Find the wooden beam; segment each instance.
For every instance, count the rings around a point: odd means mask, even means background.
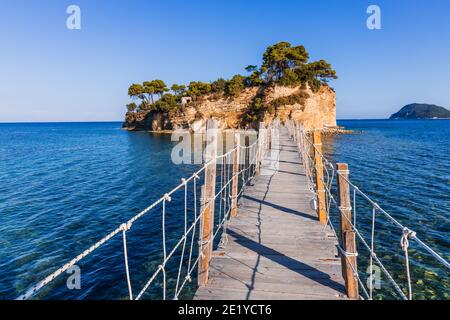
[[[341,243],[345,242],[344,241],[344,233],[347,231],[351,231],[352,227],[351,223],[352,219],[351,203],[350,196],[350,188],[348,182],[349,178],[349,174],[348,165],[345,163],[337,163],[336,168],[338,173],[337,182],[339,198],[340,219],[341,237]]]
[[[313,136],[313,141],[315,148],[314,152],[315,162],[316,175],[317,201],[317,212],[320,223],[326,224],[327,222],[326,208],[325,193],[323,175],[322,149],[321,135],[319,131],[314,131]]]
[[[210,225],[210,218],[209,209],[206,205],[206,191],[205,185],[202,185],[201,188],[200,207],[200,211],[203,215],[200,221],[199,246],[199,255],[200,255],[198,267],[198,284],[200,287],[206,285],[208,281],[209,267],[209,258],[208,260],[209,252],[207,242],[210,234],[208,226]]]
[[[240,133],[239,131],[234,133],[234,144],[236,148],[236,149],[234,153],[233,164],[233,171],[232,192],[232,205],[231,216],[236,218],[238,214],[237,209],[237,200],[238,190],[239,178],[238,174],[239,170],[239,160],[240,150],[238,146],[240,145]]]
[[[216,170],[218,123],[217,120],[210,119],[207,121],[206,134],[205,163],[205,180],[203,196],[204,200],[204,210],[202,220],[201,243],[200,250],[199,273],[198,282],[199,286],[203,286],[207,284],[208,280],[209,264],[212,255],[213,241],[212,237],[213,233],[214,221],[215,194],[216,190]]]
[[[256,164],[255,162],[256,168],[256,175],[260,175],[262,162],[264,155],[264,141],[265,137],[264,137],[266,129],[264,127],[264,123],[260,121],[259,126],[258,135],[257,140],[258,138],[258,144],[256,158]]]
[[[344,278],[348,297],[352,299],[359,299],[359,290],[357,278],[357,252],[355,234],[357,234],[353,231],[346,231],[344,235],[344,239],[346,253],[346,257],[345,272],[346,276]]]
[[[358,283],[355,272],[357,272],[356,241],[352,225],[352,213],[350,193],[348,164],[344,163],[337,163],[336,167],[338,175],[337,180],[339,199],[340,223],[340,238],[341,247],[345,250],[346,254],[342,256],[341,260],[343,276],[345,281],[348,298],[357,299],[359,296],[359,292]]]

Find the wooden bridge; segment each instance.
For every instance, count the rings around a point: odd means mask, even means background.
[[[296,144],[290,138],[286,128],[280,128],[279,146],[272,146],[272,150],[263,160],[260,175],[254,178],[252,185],[246,188],[238,204],[238,215],[230,220],[223,236],[224,248],[214,251],[209,267],[209,278],[207,284],[198,289],[194,299],[343,299],[347,297],[342,276],[341,260],[338,256],[334,234],[323,224],[319,222],[314,206],[315,195],[311,192],[306,175]]]
[[[275,121],[267,127],[261,124],[255,143],[251,143],[247,136],[245,143],[240,143],[242,132],[231,132],[235,143],[225,154],[218,154],[219,146],[217,121],[210,119],[207,124],[206,133],[205,163],[200,169],[147,207],[23,293],[18,300],[28,299],[80,261],[114,238],[122,236],[124,262],[127,286],[130,300],[145,299],[152,286],[157,290],[162,290],[162,299],[178,299],[184,288],[199,285],[194,298],[199,299],[373,299],[372,276],[360,278],[357,265],[358,259],[366,259],[370,275],[377,266],[399,299],[413,299],[412,281],[409,258],[409,240],[414,243],[450,271],[450,263],[420,239],[415,232],[403,225],[350,181],[348,165],[342,163],[332,164],[322,153],[320,131],[306,132],[299,123],[287,122],[283,128]],[[161,241],[162,261],[137,292],[131,277],[127,252],[131,249],[127,245],[127,233],[145,214],[155,213],[160,207],[162,238],[149,243]],[[399,285],[376,252],[374,242],[378,219],[386,219],[398,233],[400,255],[404,256],[406,286]],[[183,218],[183,230],[178,241],[171,245],[166,239],[166,216],[171,213]],[[372,213],[366,221],[371,220],[369,237],[364,237],[359,230],[361,219],[357,217],[357,201],[363,201],[363,205]],[[168,279],[169,262],[177,264],[176,278]]]

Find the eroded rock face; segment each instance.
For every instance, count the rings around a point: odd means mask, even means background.
[[[237,98],[228,98],[209,95],[194,103],[186,105],[183,110],[177,110],[166,113],[158,112],[149,112],[127,113],[124,128],[131,130],[161,131],[165,130],[188,129],[198,131],[202,129],[208,118],[217,118],[221,129],[235,129],[243,126],[242,120],[253,100],[258,93],[258,88],[246,88]],[[268,88],[264,94],[263,102],[267,105],[277,98],[289,96],[301,90],[306,93],[306,97],[301,103],[279,106],[273,113],[265,112],[263,122],[268,124],[275,118],[279,118],[282,122],[290,119],[301,122],[306,129],[322,129],[336,126],[336,96],[334,90],[327,86],[322,86],[318,93],[313,93],[309,88],[303,89],[299,87],[278,87]]]
[[[266,103],[267,103],[281,97],[289,96],[302,89],[308,96],[303,104],[286,105],[278,108],[274,115],[266,114],[264,122],[269,124],[274,118],[279,118],[282,122],[290,119],[301,122],[305,129],[312,130],[327,128],[336,126],[336,96],[334,90],[327,86],[322,86],[320,90],[316,93],[312,92],[309,88],[303,89],[297,87],[293,88],[287,87],[275,87],[272,91],[268,93]]]

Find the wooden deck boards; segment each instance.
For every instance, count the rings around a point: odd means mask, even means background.
[[[227,243],[224,248],[214,251],[210,267],[210,274],[208,284],[198,289],[194,298],[199,300],[244,299],[346,299],[341,270],[340,258],[337,257],[336,240],[328,229],[318,222],[317,216],[311,205],[314,196],[309,189],[307,179],[294,142],[290,140],[286,129],[282,128],[280,132],[280,147],[264,160],[260,176],[255,178],[252,186],[248,186],[239,202],[238,217],[230,220],[227,230]],[[278,171],[272,167],[278,162]]]

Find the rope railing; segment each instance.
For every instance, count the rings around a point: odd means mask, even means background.
[[[298,149],[303,162],[310,189],[313,193],[318,194],[316,177],[319,176],[324,188],[326,199],[326,212],[327,216],[326,225],[330,227],[333,233],[339,240],[337,246],[340,254],[351,268],[354,276],[363,294],[360,298],[373,299],[374,295],[373,274],[374,264],[377,264],[392,286],[396,294],[402,299],[413,300],[412,280],[410,270],[409,247],[409,241],[413,241],[420,247],[429,253],[432,257],[449,270],[450,264],[442,257],[420,239],[415,232],[401,223],[374,201],[348,178],[348,172],[342,172],[322,154],[321,148],[311,138],[307,131],[300,124],[289,121],[287,125],[290,134],[297,143]],[[401,231],[399,237],[405,260],[405,270],[407,287],[404,291],[388,270],[386,266],[377,255],[375,245],[376,221],[377,217],[384,217]],[[369,254],[369,272],[367,288],[357,269],[356,263],[352,263],[350,257],[362,257],[358,252],[352,253],[347,252],[341,236],[340,237],[332,220],[332,213],[337,215],[348,223],[362,246]],[[370,232],[369,239],[365,238],[358,226],[357,211],[357,198],[362,198],[371,208],[371,224],[368,228]],[[339,197],[336,193],[334,186],[337,178],[341,179],[347,183],[351,191],[351,207],[345,209],[341,206]],[[324,175],[317,175],[317,171],[322,167]],[[352,213],[353,218],[348,218],[346,210]],[[318,165],[316,155],[321,163]]]
[[[128,294],[129,300],[140,300],[154,283],[158,276],[162,275],[162,299],[177,299],[192,279],[196,270],[200,271],[200,266],[208,252],[212,250],[215,243],[220,247],[225,245],[227,240],[226,229],[233,207],[237,207],[237,201],[260,168],[264,156],[268,150],[268,129],[259,130],[258,138],[253,143],[241,144],[239,138],[232,149],[221,155],[217,155],[205,163],[202,167],[187,178],[181,179],[181,183],[137,214],[92,245],[87,249],[34,285],[16,299],[21,300],[29,299],[36,295],[40,290],[59,277],[66,271],[115,237],[122,235],[123,255]],[[131,280],[129,264],[129,252],[134,249],[128,246],[127,233],[139,219],[151,212],[155,213],[156,207],[161,207],[162,258],[160,263],[154,272],[148,276],[143,286],[137,291]],[[171,248],[167,247],[169,241],[167,231],[167,206],[177,193],[181,193],[182,209],[182,235]],[[169,279],[167,267],[168,263],[179,257],[179,261],[174,281],[173,294],[169,295],[167,283]],[[213,194],[209,198],[206,192],[206,182],[213,171],[213,184],[212,188]],[[210,223],[210,234],[205,234],[206,230],[205,223]],[[201,179],[205,181],[199,193],[199,183]],[[216,138],[213,148],[217,148]],[[234,134],[239,137],[241,132]],[[217,243],[220,235],[222,240]],[[236,159],[242,159],[238,164]],[[196,242],[196,234],[199,236]]]

